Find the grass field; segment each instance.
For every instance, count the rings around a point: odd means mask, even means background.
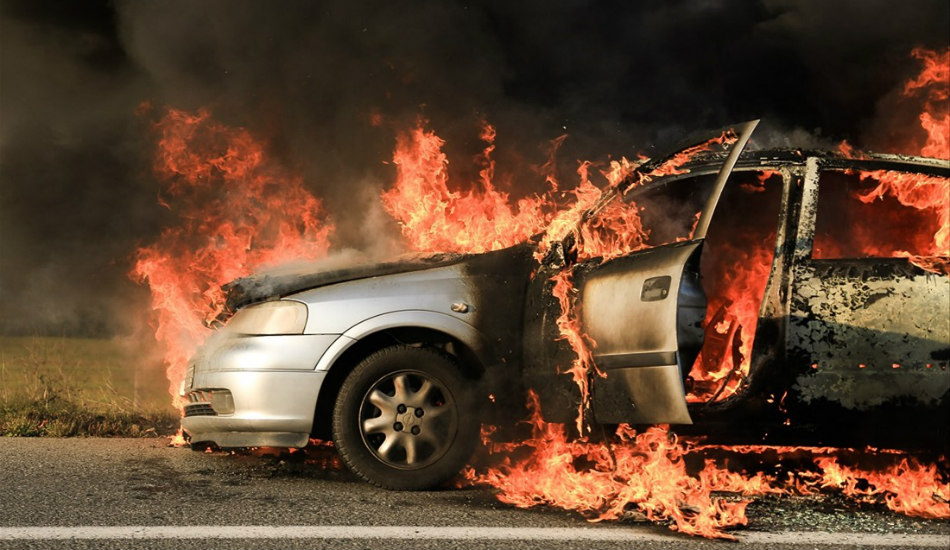
[[[178,412],[171,407],[168,386],[160,361],[137,350],[133,342],[119,339],[95,339],[52,337],[0,337],[0,436],[137,436],[164,435],[177,430]]]

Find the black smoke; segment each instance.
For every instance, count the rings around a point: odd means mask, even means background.
[[[119,310],[141,314],[147,302],[140,288],[126,278],[133,248],[151,241],[172,216],[156,202],[158,184],[151,172],[151,117],[165,105],[187,110],[208,107],[220,122],[249,128],[285,166],[301,175],[335,218],[338,245],[365,249],[382,237],[374,196],[392,180],[390,158],[395,133],[423,115],[448,142],[454,170],[465,176],[467,159],[479,151],[478,128],[483,118],[498,126],[499,163],[512,176],[512,192],[525,193],[542,188],[529,167],[543,163],[546,142],[564,133],[570,134],[560,154],[566,179],[575,161],[632,155],[691,130],[756,117],[765,119],[764,145],[810,145],[847,139],[858,146],[879,147],[872,132],[903,82],[918,70],[908,54],[913,47],[947,48],[950,31],[950,3],[943,1],[660,0],[636,2],[551,1],[423,2],[293,2],[203,1],[147,2],[3,0],[0,15],[0,333],[110,334],[129,324]]]

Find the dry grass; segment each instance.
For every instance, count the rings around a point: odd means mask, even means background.
[[[177,428],[179,414],[170,405],[166,382],[160,364],[137,353],[134,346],[120,340],[43,337],[0,337],[0,436],[137,436],[166,435]]]

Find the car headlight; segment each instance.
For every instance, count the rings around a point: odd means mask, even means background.
[[[226,326],[227,330],[241,334],[256,335],[278,335],[301,334],[305,331],[308,314],[307,306],[301,302],[286,300],[278,300],[249,306],[239,310],[229,321]]]

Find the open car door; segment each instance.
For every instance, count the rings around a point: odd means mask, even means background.
[[[702,345],[706,300],[699,277],[700,257],[705,236],[726,182],[758,121],[753,121],[695,137],[684,147],[646,162],[616,186],[605,191],[603,200],[588,212],[581,223],[595,223],[610,200],[624,201],[651,220],[643,225],[648,237],[639,251],[607,261],[597,258],[570,262],[572,236],[560,243],[561,261],[545,260],[529,288],[525,324],[525,383],[540,397],[543,416],[550,421],[565,422],[574,420],[582,403],[598,423],[691,423],[685,398],[684,379]],[[562,315],[560,303],[552,297],[552,277],[567,268],[578,296],[573,309],[596,366],[587,373],[588,396],[582,395],[582,386],[564,374],[578,355],[562,339],[556,320]],[[694,172],[686,168],[694,154],[718,139],[727,153],[718,161]]]

